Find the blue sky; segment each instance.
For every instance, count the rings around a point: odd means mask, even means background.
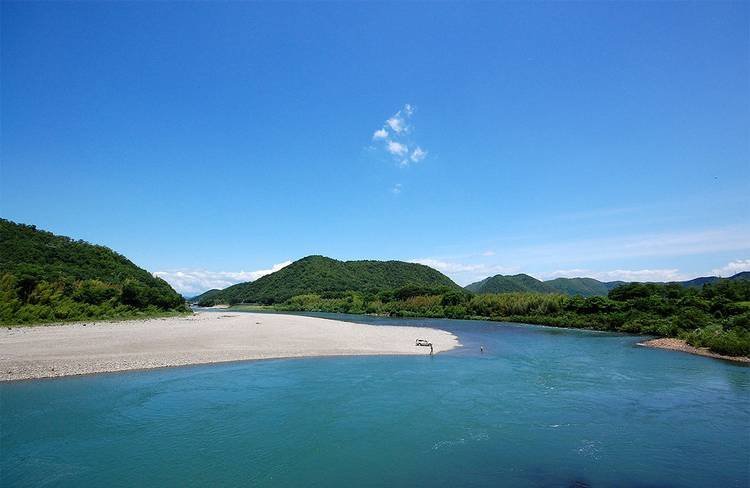
[[[3,217],[111,247],[188,293],[254,278],[278,265],[314,253],[342,259],[402,259],[431,264],[463,284],[494,274],[525,272],[541,278],[584,275],[605,279],[676,279],[750,269],[750,5],[739,2],[436,4],[288,3],[2,2],[2,152],[0,210]]]

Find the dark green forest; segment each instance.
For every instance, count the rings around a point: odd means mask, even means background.
[[[469,285],[464,288],[474,293],[499,293],[522,292],[551,293],[560,293],[565,295],[590,297],[595,296],[607,296],[609,292],[616,287],[626,283],[622,281],[603,282],[592,278],[581,277],[573,278],[558,278],[546,281],[542,281],[525,274],[515,275],[495,275]],[[679,282],[674,282],[686,287],[701,287],[706,284],[716,283],[724,279],[716,276],[707,276]],[[748,279],[749,272],[741,272],[727,279]]]
[[[209,292],[193,299],[201,305],[208,306],[220,303],[248,303],[271,304],[283,302],[297,295],[308,293],[352,292],[375,292],[388,289],[395,289],[408,285],[412,285],[460,290],[459,286],[440,272],[424,265],[399,261],[341,261],[322,256],[308,256],[293,263],[276,272],[262,277],[255,281],[231,286],[217,293]]]
[[[83,320],[129,318],[182,313],[188,312],[183,299],[163,280],[138,267],[123,256],[107,248],[40,230],[34,226],[19,224],[0,218],[0,321],[4,324],[20,324]]]
[[[407,286],[391,291],[369,292],[333,292],[297,295],[272,307],[278,311],[308,311],[379,314],[406,317],[424,317],[492,320],[680,338],[697,347],[707,347],[716,353],[734,356],[750,354],[750,280],[720,280],[699,287],[689,287],[678,284],[625,284],[611,290],[607,296],[584,297],[544,293],[531,293],[473,294],[464,290],[450,290],[413,286]]]

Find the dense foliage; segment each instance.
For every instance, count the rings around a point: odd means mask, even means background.
[[[499,293],[522,292],[545,293],[559,293],[567,295],[588,297],[599,296],[607,296],[611,290],[626,283],[622,281],[602,282],[592,278],[559,278],[546,281],[542,281],[525,274],[515,275],[496,275],[466,286],[466,290],[475,293]],[[715,276],[696,278],[688,281],[674,282],[685,287],[699,288],[707,284],[715,284],[725,279]],[[732,280],[750,279],[750,272],[741,272],[727,279]]]
[[[57,321],[119,318],[185,312],[184,300],[163,280],[152,275],[110,249],[39,230],[34,227],[0,219],[0,322],[7,324],[33,323]]]
[[[215,296],[219,294],[223,290],[217,289],[211,289],[203,293],[187,299],[188,303],[195,304],[202,302],[206,303]]]
[[[476,293],[504,293],[521,292],[544,293],[559,293],[568,295],[591,296],[606,296],[609,291],[624,282],[602,282],[592,278],[559,278],[546,281],[542,281],[525,274],[515,275],[496,275],[466,286],[466,290]]]
[[[625,283],[620,281],[610,282],[602,282],[592,278],[559,278],[543,282],[549,287],[555,292],[573,296],[577,295],[586,297],[597,296],[607,296],[608,292],[614,288]]]
[[[297,295],[273,308],[280,311],[317,311],[347,313],[365,313],[412,317],[441,317],[497,320],[681,338],[698,347],[707,347],[717,353],[729,355],[750,355],[750,280],[719,280],[700,288],[683,286],[679,284],[626,284],[613,289],[607,297],[587,297],[534,293],[474,294],[464,291],[407,286],[396,290],[373,293],[349,292]]]
[[[218,303],[251,303],[270,304],[281,303],[295,296],[312,293],[320,294],[350,291],[364,293],[387,289],[395,289],[409,285],[460,290],[460,287],[443,274],[429,267],[420,264],[397,261],[340,261],[321,256],[309,256],[293,263],[272,274],[264,276],[253,282],[237,284],[200,300],[200,305],[208,306]]]
[[[509,275],[503,275],[499,274],[466,286],[466,289],[474,293],[501,293],[524,292],[549,293],[555,292],[552,288],[546,286],[544,282],[525,274]]]

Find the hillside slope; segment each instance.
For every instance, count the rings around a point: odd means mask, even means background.
[[[610,290],[625,283],[621,281],[609,282],[604,282],[591,278],[559,278],[543,282],[558,293],[562,293],[567,295],[588,297],[597,296],[606,296]]]
[[[722,278],[717,276],[700,277],[685,281],[677,282],[677,283],[687,287],[701,287],[706,284],[714,284],[724,279],[729,280],[750,280],[750,271],[744,271],[736,274],[732,276],[726,278]]]
[[[187,302],[192,304],[196,304],[202,301],[205,301],[213,297],[222,291],[221,289],[211,289],[207,291],[193,297],[187,298]]]
[[[496,275],[466,286],[465,289],[474,293],[482,294],[495,293],[523,292],[558,293],[573,296],[591,297],[596,296],[606,296],[612,289],[628,283],[623,281],[602,282],[592,278],[558,278],[546,281],[541,281],[523,273],[516,275]],[[699,288],[707,284],[715,284],[724,280],[750,280],[750,272],[744,271],[727,278],[723,278],[715,276],[701,277],[685,281],[673,283],[688,287],[695,287]]]
[[[466,286],[465,289],[474,293],[484,294],[491,293],[533,292],[540,293],[554,293],[555,291],[543,282],[526,274],[518,274],[516,275],[496,275]]]
[[[340,261],[322,256],[308,256],[255,281],[231,286],[214,295],[200,301],[200,305],[211,305],[219,303],[258,303],[269,304],[282,302],[294,296],[312,293],[341,292],[351,291],[364,292],[373,292],[396,289],[409,285],[430,288],[441,287],[460,290],[460,287],[443,274],[425,265],[396,261]]]
[[[163,280],[138,267],[123,256],[107,248],[40,230],[34,226],[19,224],[0,218],[0,320],[4,323],[30,323],[50,321],[109,318],[116,318],[147,313],[184,310],[184,300]]]

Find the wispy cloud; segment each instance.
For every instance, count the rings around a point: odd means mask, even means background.
[[[397,134],[408,132],[410,128],[409,124],[409,118],[414,114],[414,106],[407,104],[393,116],[386,121],[386,125],[392,129]]]
[[[567,278],[584,277],[592,278],[602,281],[651,282],[660,282],[679,281],[691,279],[677,269],[642,269],[636,270],[620,269],[605,271],[598,271],[586,269],[569,269],[565,270],[558,270],[548,273],[542,273],[539,279],[551,279],[563,277]]]
[[[392,130],[397,134],[399,134],[407,130],[408,126],[407,127],[403,117],[398,116],[398,113],[397,116],[392,117],[387,120],[386,123],[390,128]]]
[[[516,262],[533,264],[546,263],[578,263],[609,260],[615,261],[639,257],[685,256],[730,251],[742,251],[750,249],[750,230],[743,227],[728,227],[693,231],[630,235],[607,238],[599,238],[561,242],[544,245],[534,245],[504,249],[502,254]]]
[[[408,151],[408,147],[405,145],[396,141],[388,140],[386,144],[386,150],[391,154],[395,156],[400,157],[404,156]]]
[[[644,206],[639,207],[626,207],[604,208],[598,208],[590,210],[581,211],[561,214],[557,216],[558,219],[576,221],[601,218],[612,217],[628,214],[631,214],[648,208]]]
[[[475,263],[464,263],[437,258],[421,258],[409,260],[412,262],[427,265],[442,272],[450,277],[459,284],[464,285],[498,274],[513,274],[519,272],[519,268],[512,266],[505,266],[493,264]]]
[[[388,138],[388,131],[383,128],[376,130],[373,134],[373,140],[377,140],[386,139]]]
[[[725,266],[718,268],[712,270],[712,274],[723,277],[728,277],[743,271],[750,271],[750,259],[740,259],[727,263]]]
[[[402,190],[402,184],[398,183],[396,183],[391,190],[392,193],[396,194],[400,194]]]
[[[179,270],[157,271],[152,274],[163,279],[173,286],[178,293],[189,295],[195,295],[211,289],[217,288],[222,289],[241,282],[253,281],[263,276],[277,271],[290,264],[292,261],[286,261],[281,263],[275,264],[269,269],[263,269],[252,271],[224,271],[194,270]]]
[[[428,152],[424,150],[420,147],[418,146],[411,152],[410,159],[413,162],[419,162],[426,158]]]
[[[423,258],[412,260],[435,268],[443,272],[460,284],[464,284],[497,274],[512,274],[523,272],[541,279],[550,279],[558,277],[589,277],[604,281],[652,281],[657,282],[680,281],[707,275],[730,276],[739,272],[750,270],[750,259],[736,259],[719,268],[698,273],[689,273],[672,266],[644,267],[621,267],[643,258],[658,259],[670,264],[675,258],[731,252],[746,253],[750,247],[750,230],[741,226],[652,234],[628,235],[614,237],[564,241],[543,245],[520,245],[516,242],[506,247],[499,242],[490,243],[494,249],[471,254]]]
[[[683,281],[692,278],[676,269],[640,269],[634,270],[620,269],[601,271],[579,268],[566,269],[543,273],[526,273],[541,280],[546,280],[563,277],[567,278],[584,277],[594,278],[601,281],[656,282]],[[516,274],[524,272],[520,267],[477,263],[469,264],[439,259],[425,258],[410,261],[426,265],[441,271],[463,286],[498,274]]]
[[[373,132],[372,140],[378,143],[382,143],[383,148],[400,167],[406,167],[413,163],[417,163],[424,160],[427,156],[428,152],[414,141],[411,136],[413,126],[411,120],[416,110],[414,106],[410,104],[406,104],[398,111],[384,122],[382,127]]]

